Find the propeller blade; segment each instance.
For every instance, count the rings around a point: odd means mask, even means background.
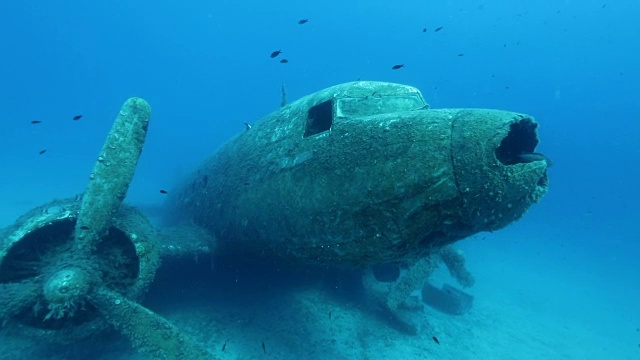
[[[24,281],[17,283],[6,283],[0,284],[0,324],[19,313],[28,306],[33,306],[37,300],[38,296],[41,291],[41,285],[33,279],[31,280]]]
[[[125,335],[129,337],[134,347],[155,359],[178,359],[209,360],[216,359],[206,348],[188,337],[166,319],[146,308],[116,293],[105,288],[100,288],[90,295],[90,301],[105,317],[110,323]]]
[[[83,248],[93,249],[98,241],[104,236],[111,223],[112,216],[119,208],[124,199],[133,176],[145,141],[150,115],[150,108],[147,102],[140,98],[130,98],[123,105],[104,143],[90,177],[90,181],[82,198],[82,203],[75,230],[75,238]]]

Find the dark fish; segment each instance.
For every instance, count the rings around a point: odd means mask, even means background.
[[[222,348],[223,353],[226,349],[227,341],[229,340],[225,340],[225,341],[222,347]]]
[[[283,64],[290,62],[286,59],[282,59],[281,58],[280,63],[284,63]]]
[[[246,130],[248,130],[252,128],[252,126],[246,122],[244,122],[244,123]]]
[[[202,179],[203,186],[206,187],[208,184],[208,175],[204,175]]]
[[[298,21],[298,25],[299,24],[301,25],[306,23],[310,20],[307,19],[302,19]]]
[[[530,163],[536,161],[544,161],[546,162],[548,167],[551,167],[553,164],[551,160],[547,157],[544,155],[540,153],[524,153],[517,155],[517,159],[518,159],[520,163]]]
[[[441,27],[437,27],[435,30],[434,28],[434,32],[438,32],[443,29],[443,26],[439,26]]]
[[[427,32],[427,28],[423,28],[422,32],[425,33]]]
[[[333,318],[332,317],[332,313],[330,310],[328,314],[329,315],[329,319]]]
[[[263,353],[267,354],[266,353],[266,349],[264,341],[262,341],[262,345]]]
[[[271,58],[275,58],[283,52],[280,50],[276,50],[278,51],[273,51],[270,56]]]
[[[32,123],[30,124],[39,124],[43,122],[39,120],[34,120],[30,122]]]
[[[404,67],[404,64],[396,64],[398,65],[394,65],[392,68],[392,70],[396,70],[400,69]]]
[[[87,226],[83,225],[79,227],[81,228],[79,229],[83,230],[87,230],[90,228]]]
[[[435,343],[440,344],[440,342],[436,336],[432,336],[432,340],[433,339]]]
[[[82,115],[77,115],[72,118],[74,121],[80,120],[83,116],[84,115]]]
[[[169,193],[165,190],[162,190],[161,188],[160,193],[163,194],[167,194]]]
[[[42,149],[44,150],[40,150],[39,153],[40,155],[44,154],[47,150],[48,149]]]
[[[465,55],[462,53],[457,54],[458,57],[462,57]]]

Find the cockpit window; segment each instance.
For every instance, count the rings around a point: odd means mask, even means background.
[[[384,96],[377,96],[375,95],[363,97],[346,97],[337,99],[336,114],[339,117],[366,116],[396,112],[417,110],[423,108],[427,105],[419,94],[407,94],[406,95]]]
[[[333,100],[329,100],[309,108],[305,130],[303,137],[306,137],[318,134],[330,130],[333,122]]]
[[[374,95],[362,97],[334,97],[333,99],[322,102],[312,107],[308,110],[305,130],[303,137],[307,137],[319,134],[331,130],[334,120],[334,116],[339,117],[360,117],[397,112],[412,111],[429,107],[420,94],[384,95]]]

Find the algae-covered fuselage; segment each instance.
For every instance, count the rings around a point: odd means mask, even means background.
[[[517,219],[547,191],[546,161],[517,161],[525,154],[533,153],[538,142],[536,122],[530,116],[504,111],[480,109],[430,109],[418,90],[410,86],[377,82],[353,82],[332,87],[302,98],[269,115],[233,138],[210,157],[172,193],[169,203],[174,217],[186,219],[209,230],[218,238],[218,250],[248,253],[310,263],[369,264],[416,258],[426,255],[435,247],[440,247],[479,232],[499,229]]]

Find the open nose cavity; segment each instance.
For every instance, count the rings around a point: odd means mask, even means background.
[[[537,135],[537,130],[538,124],[530,118],[523,117],[518,121],[511,123],[506,137],[501,142],[495,151],[496,158],[504,165],[510,165],[534,162],[535,161],[545,161],[549,165],[549,161],[547,157],[534,151],[539,142]]]
[[[532,119],[522,116],[521,119],[510,124],[509,131],[495,151],[496,159],[505,166],[530,163],[541,161],[548,167],[552,165],[551,161],[544,155],[534,151],[539,142],[537,134],[538,123]],[[546,187],[548,185],[546,169],[538,181],[538,186]]]

